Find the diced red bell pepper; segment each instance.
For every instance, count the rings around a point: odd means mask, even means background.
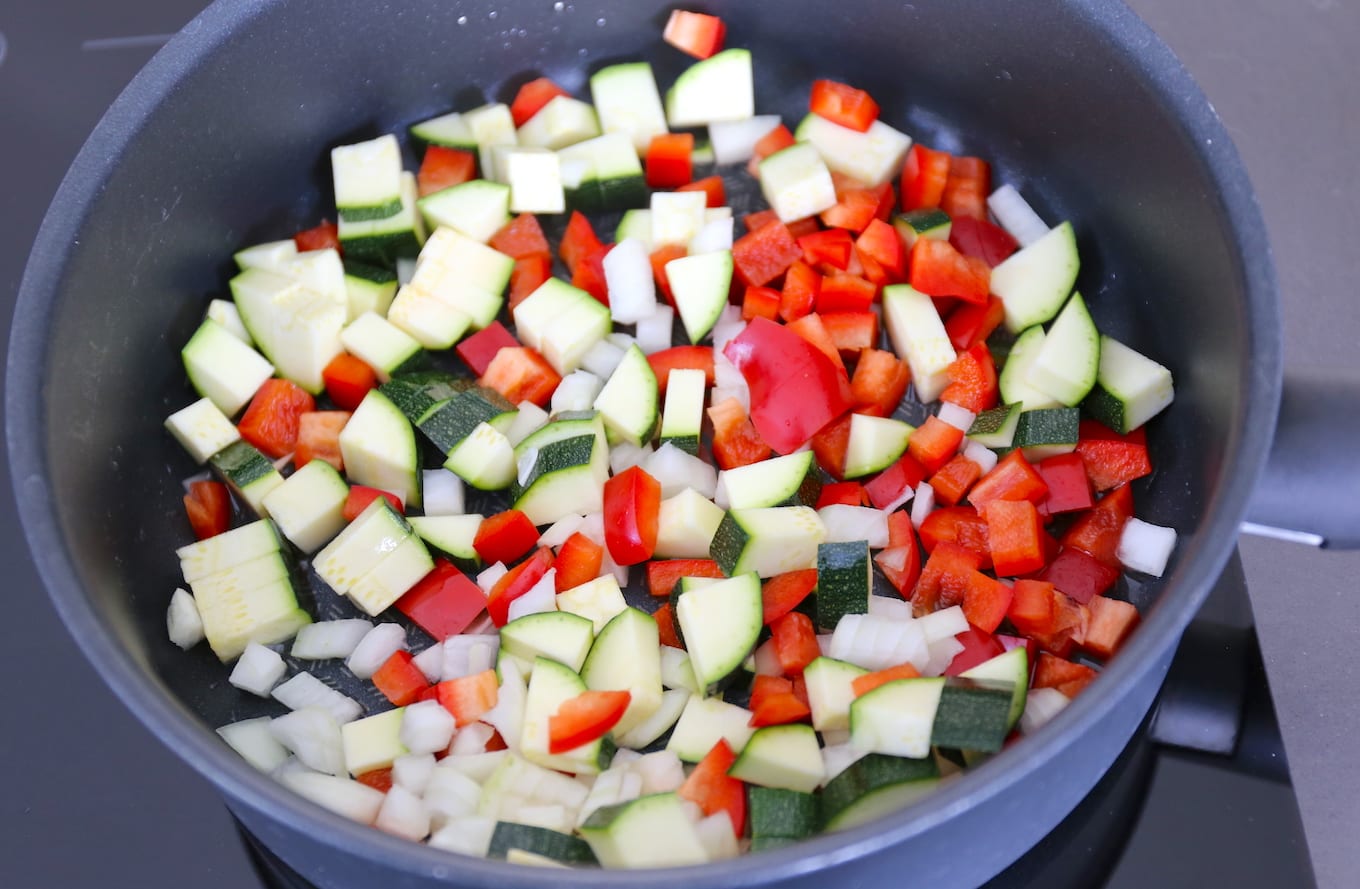
[[[863,232],[877,217],[880,196],[877,190],[863,187],[855,187],[839,192],[837,203],[823,212],[819,216],[823,224],[834,228],[845,229],[858,233]]]
[[[588,690],[563,702],[548,719],[549,737],[548,750],[550,754],[562,754],[603,737],[621,720],[631,701],[631,693],[626,690]]]
[[[374,673],[371,678],[376,688],[396,707],[403,707],[416,701],[421,692],[429,688],[430,684],[418,667],[413,662],[413,657],[409,651],[400,650],[393,653]]]
[[[663,31],[663,40],[672,46],[698,59],[707,59],[722,49],[725,37],[726,27],[722,19],[716,16],[682,10],[673,10]]]
[[[1082,648],[1098,657],[1109,658],[1119,649],[1139,620],[1138,610],[1128,602],[1097,595],[1089,601],[1088,606],[1090,616],[1084,639],[1081,644]]]
[[[1147,449],[1145,428],[1141,427],[1123,436],[1094,420],[1082,420],[1079,427],[1079,437],[1076,450],[1096,491],[1105,491],[1151,473],[1152,467]]]
[[[659,640],[660,644],[670,647],[683,649],[684,646],[676,630],[674,616],[669,602],[665,602],[652,614],[658,626]]]
[[[404,506],[400,497],[391,492],[367,486],[355,484],[351,486],[342,511],[342,515],[346,522],[353,522],[372,502],[380,497],[385,498],[393,509],[400,514],[404,514]]]
[[[488,242],[488,246],[506,255],[518,260],[526,257],[551,254],[551,249],[536,216],[530,213],[521,213],[499,230]]]
[[[501,562],[507,565],[531,550],[539,537],[538,530],[525,514],[518,510],[510,509],[483,519],[474,538],[474,548],[482,559],[488,563]]]
[[[819,313],[841,312],[845,311],[856,312],[868,311],[873,303],[877,292],[877,287],[864,278],[847,274],[833,274],[822,279],[820,288],[816,301],[816,308]]]
[[[956,350],[963,351],[985,341],[1004,321],[1004,304],[995,295],[989,295],[985,303],[959,303],[945,318],[945,330]]]
[[[271,458],[281,458],[295,451],[299,433],[299,418],[302,414],[315,411],[315,400],[312,395],[291,381],[271,377],[257,390],[238,425],[241,437]]]
[[[441,642],[449,637],[462,633],[486,607],[486,597],[479,587],[456,567],[443,558],[435,560],[435,568],[399,599],[394,606],[434,639]]]
[[[1132,488],[1126,484],[1112,490],[1100,499],[1091,510],[1080,515],[1064,536],[1062,542],[1064,546],[1084,551],[1105,565],[1119,570],[1120,564],[1116,551],[1125,524],[1134,512]]]
[[[968,256],[976,257],[986,262],[989,267],[994,267],[1014,253],[1018,248],[1018,243],[1008,232],[986,219],[969,216],[961,216],[952,220],[949,241],[958,251]]]
[[[561,382],[561,378],[549,363],[537,352],[530,348],[521,346],[513,348],[501,348],[478,380],[478,384],[495,390],[513,404],[528,400],[541,408],[547,405],[553,392]]]
[[[998,399],[997,373],[991,354],[985,343],[979,343],[957,356],[947,369],[950,382],[938,398],[942,401],[955,404],[976,414],[994,407]]]
[[[325,249],[341,249],[338,234],[338,226],[332,221],[323,219],[318,225],[310,229],[297,232],[294,236],[295,248],[300,252]]]
[[[588,582],[600,576],[603,563],[604,548],[582,533],[576,531],[561,546],[552,566],[555,571],[555,590],[560,593]]]
[[[708,408],[706,412],[713,426],[712,448],[715,460],[721,469],[732,469],[762,461],[770,456],[770,447],[760,436],[736,397],[730,397]]]
[[[863,485],[854,481],[825,484],[822,488],[815,507],[819,510],[829,505],[847,505],[859,507],[869,505],[868,496]]]
[[[787,226],[791,235],[795,240],[800,237],[820,230],[820,226],[816,217],[805,217],[805,218],[788,222]],[[854,262],[853,253],[851,262],[853,268]]]
[[[750,389],[752,422],[760,437],[778,453],[787,454],[797,449],[831,421],[847,412],[853,406],[848,378],[827,357],[796,334],[769,320],[758,318],[751,321],[741,333],[726,345],[723,353],[742,373]]]
[[[881,472],[864,486],[871,503],[875,508],[883,509],[900,498],[907,486],[914,488],[921,483],[925,475],[925,469],[909,454],[904,453],[894,464]]]
[[[391,766],[370,770],[355,776],[356,781],[385,794],[391,789],[393,783]]]
[[[497,320],[458,343],[455,349],[458,355],[477,377],[484,374],[492,361],[501,348],[514,348],[521,345],[501,322]]]
[[[822,277],[813,268],[800,260],[794,263],[786,273],[782,290],[779,317],[786,322],[791,322],[812,312],[821,289]]]
[[[510,107],[511,116],[516,127],[522,127],[553,99],[562,96],[569,96],[568,92],[560,87],[547,77],[541,77],[525,83],[520,87]]]
[[[1056,588],[1079,603],[1084,605],[1113,586],[1120,574],[1119,569],[1103,563],[1087,553],[1072,547],[1064,547],[1038,577],[1043,580],[1054,584]]]
[[[935,416],[931,416],[913,432],[909,440],[908,451],[928,473],[932,474],[936,472],[956,454],[964,436],[963,431],[941,420]]]
[[[820,656],[820,650],[817,640],[817,634],[810,618],[800,611],[790,611],[770,624],[772,642],[783,676],[790,677],[800,674],[807,665]]]
[[[603,265],[604,259],[613,245],[602,245],[596,250],[581,258],[573,273],[571,282],[573,286],[588,293],[604,306],[609,306],[608,287]]]
[[[829,423],[814,435],[811,442],[815,457],[819,465],[835,479],[843,479],[852,418],[852,413],[847,413]]]
[[[645,156],[645,180],[649,187],[659,189],[677,188],[691,182],[693,178],[692,154],[694,147],[694,137],[692,133],[663,133],[653,137]]]
[[[464,183],[476,178],[477,157],[473,152],[436,145],[429,145],[426,149],[417,176],[417,191],[421,197]]]
[[[820,313],[822,325],[828,337],[843,359],[854,358],[867,349],[871,349],[879,343],[879,318],[875,312],[867,311],[835,311]],[[852,381],[852,396],[854,393],[854,386]]]
[[[721,177],[714,175],[680,185],[675,190],[679,192],[700,191],[706,193],[706,207],[713,208],[726,206],[726,199],[725,186]]]
[[[550,549],[542,546],[529,558],[512,568],[495,583],[486,598],[486,606],[488,614],[494,624],[498,627],[504,626],[508,621],[509,606],[517,599],[532,589],[543,577],[552,565],[554,557]]]
[[[913,145],[905,157],[901,179],[901,207],[903,211],[940,206],[948,179],[952,156],[946,152],[933,150],[918,143]]]
[[[887,517],[888,547],[896,547],[916,543],[916,533],[909,514],[906,510],[896,510]]]
[[[1036,665],[1032,684],[1033,688],[1055,688],[1069,697],[1074,697],[1099,675],[1089,666],[1074,663],[1045,652],[1040,654]]]
[[[975,624],[953,638],[965,647],[959,652],[945,669],[944,676],[957,676],[1003,653],[1005,649],[1001,641],[993,633],[979,629]]]
[[[1091,486],[1082,458],[1077,452],[1052,456],[1043,460],[1035,467],[1047,488],[1046,496],[1039,503],[1041,510],[1054,515],[1091,508],[1094,503]]]
[[[816,588],[818,574],[815,568],[797,570],[776,575],[766,580],[762,586],[763,623],[768,625],[790,612],[805,600]]]
[[[855,677],[850,684],[854,697],[858,698],[889,682],[900,680],[919,678],[921,674],[911,663],[904,663]]]
[[[905,598],[909,598],[919,579],[921,568],[921,553],[913,531],[905,539],[905,543],[892,543],[875,555],[874,560],[885,577],[897,592]]]
[[[866,132],[877,118],[879,113],[879,105],[864,91],[832,80],[814,80],[809,104],[811,112],[835,123],[861,133]]]
[[[639,466],[633,466],[610,478],[604,485],[604,529],[606,546],[615,563],[622,566],[637,564],[650,559],[655,551],[661,495],[660,483]]]
[[[742,310],[742,317],[745,322],[757,317],[763,317],[773,321],[779,320],[779,313],[781,302],[781,295],[779,291],[768,287],[746,287],[743,297]]]
[[[843,271],[847,268],[854,243],[848,232],[843,229],[832,228],[799,237],[798,243],[803,253],[803,260],[813,267],[823,262]]]
[[[677,791],[679,796],[696,804],[706,817],[724,811],[730,819],[734,833],[738,838],[744,835],[747,816],[747,803],[744,784],[739,780],[730,776],[728,772],[737,759],[726,739],[720,738],[690,773]]]
[[[1020,449],[1012,451],[999,461],[969,492],[969,502],[980,511],[994,500],[1026,500],[1037,505],[1050,493],[1042,475],[1024,457]]]
[[[994,632],[1006,616],[1013,594],[1012,588],[1005,583],[979,571],[970,576],[970,582],[965,591],[962,607],[965,617],[975,627],[989,633]]]
[[[1057,589],[1050,582],[1021,578],[1014,583],[1012,603],[1006,616],[1018,631],[1031,638],[1043,649],[1064,656],[1070,651],[1074,643],[1083,639],[1089,615],[1085,607]]]
[[[455,717],[456,726],[460,728],[476,721],[496,704],[498,699],[498,685],[496,673],[493,669],[468,676],[442,681],[436,685],[436,700]]]
[[[954,506],[961,502],[971,486],[981,477],[981,468],[973,461],[962,454],[956,454],[930,478],[929,483],[934,490],[937,502],[949,506]]]
[[[747,286],[757,286],[764,285],[785,273],[794,262],[802,258],[802,250],[787,226],[781,222],[775,221],[743,236],[735,242],[732,249],[733,261],[736,274],[741,283]]]
[[[685,245],[675,244],[659,246],[650,256],[650,262],[656,287],[670,306],[674,307],[675,303],[673,294],[665,268],[666,264],[675,259],[682,258],[688,254]]]
[[[298,440],[294,454],[294,465],[298,470],[312,460],[319,459],[331,464],[338,471],[343,471],[343,457],[338,437],[352,415],[347,411],[313,411],[299,416]]]
[[[196,539],[203,540],[225,532],[229,526],[231,513],[230,496],[227,488],[223,483],[210,480],[199,480],[191,483],[188,492],[183,497],[185,509]]]
[[[720,578],[724,576],[714,559],[683,559],[654,560],[647,564],[648,589],[651,595],[657,597],[666,597],[670,595],[681,578],[686,577]]]
[[[990,191],[990,166],[978,157],[955,156],[951,158],[948,178],[939,206],[954,220],[964,217],[986,219],[986,198]]]
[[[923,568],[912,599],[914,615],[920,616],[942,609],[962,604],[973,576],[981,566],[981,559],[976,552],[949,541],[943,541],[938,544],[930,554]]]
[[[787,329],[795,333],[820,351],[848,381],[848,375],[839,351],[826,330],[819,313],[814,312],[787,324]]]
[[[910,381],[910,371],[908,365],[890,352],[876,349],[865,349],[860,354],[851,383],[852,396],[856,404],[854,412],[883,417],[890,416],[901,402]]]
[[[376,372],[362,360],[346,353],[342,353],[331,360],[323,370],[323,383],[330,398],[342,410],[355,411],[369,391],[377,387],[378,383]]]
[[[996,575],[1010,577],[1028,574],[1044,568],[1045,560],[1041,538],[1042,524],[1035,506],[1028,501],[992,500],[981,511],[987,522],[991,555]]]
[[[764,226],[773,222],[778,221],[778,215],[773,209],[766,209],[747,214],[742,217],[742,222],[747,232],[752,232]]]
[[[757,140],[753,148],[752,156],[747,166],[748,171],[752,176],[759,177],[759,165],[761,160],[785,148],[792,146],[795,142],[793,135],[782,122],[764,136]]]
[[[546,253],[527,255],[516,260],[511,273],[508,306],[511,311],[536,290],[551,277],[552,257]]]
[[[578,211],[573,211],[559,246],[559,254],[569,271],[574,275],[579,264],[586,258],[597,252],[602,245],[588,219]]]
[[[870,258],[880,266],[887,277],[887,283],[894,283],[906,280],[907,252],[901,237],[893,226],[876,217],[868,225],[856,241],[855,246],[862,256]]]
[[[707,386],[713,386],[715,378],[714,354],[711,346],[676,346],[653,353],[648,356],[648,362],[657,380],[659,394],[664,396],[671,371],[677,369],[689,369],[704,371]]]
[[[990,281],[990,267],[982,260],[962,254],[947,242],[930,238],[918,238],[910,250],[908,278],[914,288],[933,297],[950,296],[966,302],[981,304],[988,300]]]
[[[810,708],[794,694],[792,682],[786,678],[762,675],[757,675],[754,680],[749,705],[753,714],[748,722],[751,727],[760,727],[798,722],[810,716]]]
[[[974,507],[966,505],[951,507],[944,507],[933,510],[921,524],[920,535],[923,547],[927,553],[932,553],[942,542],[952,542],[973,551],[981,561],[980,567],[991,567],[991,560],[986,520]]]

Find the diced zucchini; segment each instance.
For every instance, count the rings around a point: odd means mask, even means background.
[[[674,613],[684,638],[696,679],[702,689],[714,688],[740,668],[749,653],[754,649],[763,625],[763,617],[760,581],[754,573],[742,573],[703,587],[686,590],[679,595]]]
[[[589,349],[607,336],[611,329],[611,317],[607,308],[585,292],[555,278],[550,278],[514,308],[513,314],[518,334],[523,342],[543,355],[559,374],[566,374],[576,369]]]
[[[884,320],[896,352],[908,362],[916,394],[923,403],[936,400],[948,383],[947,369],[957,356],[936,308],[930,297],[905,284],[884,286],[882,293]]]
[[[388,134],[366,142],[337,147],[331,150],[331,156],[335,201],[339,217],[351,223],[391,217],[401,209],[400,183],[402,170],[400,147],[395,136]]]
[[[205,319],[180,353],[191,384],[198,393],[206,398],[229,418],[238,413],[250,400],[262,384],[274,374],[274,366],[256,351],[213,320]]]
[[[266,520],[258,520],[180,548],[176,552],[184,579],[188,583],[243,563],[280,550],[281,542],[273,524]]]
[[[835,205],[837,198],[829,170],[815,146],[805,142],[801,142],[768,156],[760,162],[759,169],[762,194],[782,222],[789,222],[815,215]]]
[[[696,344],[712,331],[728,301],[733,271],[733,258],[730,249],[683,257],[669,261],[665,267],[677,310],[690,342]]]
[[[338,593],[346,596],[355,584],[378,565],[386,555],[394,551],[412,532],[402,516],[395,512],[385,498],[378,497],[313,558],[313,567],[319,577]]]
[[[397,291],[398,281],[396,274],[389,269],[353,260],[346,260],[343,264],[348,307],[347,317],[351,323],[366,313],[371,312],[385,317]]]
[[[503,433],[514,420],[517,410],[495,390],[473,385],[426,412],[416,423],[422,432],[441,452],[447,454],[468,437],[479,424],[486,423]]]
[[[469,380],[456,378],[442,371],[420,371],[413,373],[400,374],[379,387],[380,391],[395,405],[411,423],[417,424],[442,403],[452,398],[472,385]]]
[[[495,824],[487,857],[512,860],[514,852],[522,852],[545,858],[553,863],[568,862],[593,864],[597,860],[588,843],[581,839],[566,833],[526,824],[500,821]]]
[[[239,431],[213,402],[205,397],[171,415],[165,422],[165,426],[196,462],[202,464],[215,454],[240,439]]]
[[[897,176],[901,171],[904,157],[911,145],[912,139],[879,120],[874,121],[867,131],[861,133],[815,114],[809,114],[800,123],[794,133],[796,139],[814,146],[830,169],[859,181],[870,187],[875,187]]]
[[[594,434],[588,433],[571,438],[548,442],[535,449],[531,468],[521,484],[517,481],[510,487],[515,508],[523,512],[536,526],[550,524],[568,515],[582,515],[600,511],[603,507],[602,491],[609,474],[607,448]]]
[[[494,321],[503,304],[503,293],[514,267],[513,259],[451,228],[441,227],[434,232],[422,250],[413,277],[397,296],[399,302],[403,291],[414,290],[431,295],[468,316],[475,327],[482,328]]]
[[[669,442],[692,455],[698,456],[704,410],[706,387],[706,378],[703,371],[689,368],[678,368],[671,371],[667,386],[660,430],[661,443]]]
[[[1000,298],[1005,308],[1005,324],[1014,334],[1037,324],[1045,323],[1057,315],[1072,291],[1080,266],[1075,236],[1071,223],[1066,221],[1052,229],[1040,239],[1020,250],[993,268],[990,281],[991,292]]]
[[[924,677],[915,679],[895,680],[884,684],[855,699],[850,708],[851,742],[857,749],[916,759],[927,758],[930,753],[933,727],[946,680],[942,678]]]
[[[378,390],[368,392],[340,433],[339,441],[346,473],[353,482],[396,493],[406,507],[418,507],[420,502],[421,467],[413,427],[399,409]]]
[[[655,556],[659,558],[707,558],[713,538],[725,514],[723,510],[692,488],[687,488],[678,494],[661,502],[658,518],[658,528]]]
[[[1000,750],[1009,730],[1009,718],[1013,705],[1014,682],[951,678],[946,681],[941,694],[931,734],[931,743],[937,746],[970,751],[995,752]]]
[[[409,130],[415,140],[427,144],[475,152],[477,148],[477,140],[461,113],[452,112],[411,125]]]
[[[607,574],[557,594],[557,608],[591,619],[597,634],[602,634],[605,627],[614,617],[628,608],[618,581],[612,574]]]
[[[389,767],[395,759],[409,752],[399,740],[401,724],[404,718],[404,708],[398,708],[346,723],[341,726],[346,770],[352,775],[357,776],[376,769]]]
[[[649,218],[651,222],[650,244],[653,249],[665,245],[687,245],[704,225],[706,195],[702,192],[654,192],[651,198]]]
[[[255,268],[278,272],[298,256],[298,249],[293,238],[267,242],[245,248],[235,253],[233,257],[239,271]]]
[[[794,570],[815,567],[817,559],[817,547],[825,540],[826,530],[814,509],[800,506],[750,509],[731,509],[725,516],[711,544],[710,554],[719,564],[726,576],[754,571],[762,578]]]
[[[845,614],[866,614],[872,593],[873,573],[867,541],[821,543],[818,547],[817,560],[816,622],[819,627],[833,630]]]
[[[854,679],[869,672],[862,668],[844,661],[823,656],[815,659],[805,667],[804,674],[813,727],[819,732],[849,729],[850,708],[855,696],[851,686]]]
[[[211,457],[210,463],[226,484],[258,514],[263,517],[269,515],[263,503],[266,495],[284,483],[284,479],[269,459],[253,446],[242,440],[238,440]]]
[[[682,689],[695,693],[700,690],[687,652],[682,649],[663,645],[660,650],[662,685],[667,689]]]
[[[1022,409],[1020,402],[1001,405],[978,414],[967,433],[969,439],[993,450],[1007,449],[1011,447]]]
[[[362,360],[375,370],[380,381],[387,382],[394,374],[415,369],[424,359],[425,355],[420,343],[375,312],[365,312],[341,331],[341,341],[346,351]]]
[[[639,155],[628,135],[623,133],[608,133],[559,150],[562,179],[569,207],[585,213],[594,213],[646,206],[649,199]]]
[[[518,141],[521,146],[557,150],[599,136],[601,132],[595,109],[590,104],[568,96],[557,96],[552,99],[518,129]]]
[[[561,754],[549,753],[549,720],[562,704],[586,691],[587,687],[577,673],[559,662],[539,656],[534,662],[529,682],[520,741],[520,753],[527,760],[543,767],[575,774],[596,774],[603,768],[600,762],[601,740],[597,739]]]
[[[1033,464],[1043,459],[1075,450],[1079,432],[1079,411],[1075,408],[1060,407],[1035,410],[1025,410],[1020,414],[1012,446],[1021,448],[1026,459]]]
[[[563,213],[566,206],[559,159],[556,153],[545,148],[521,148],[503,150],[498,157],[498,164],[510,189],[509,210],[513,213]]]
[[[849,479],[862,477],[884,470],[898,460],[905,451],[915,427],[902,421],[889,417],[878,417],[856,413],[852,414],[845,461],[844,478]]]
[[[485,179],[475,179],[433,193],[420,198],[418,204],[422,216],[431,229],[446,226],[475,241],[484,244],[510,220],[511,186]]]
[[[1172,374],[1167,368],[1110,337],[1101,335],[1100,358],[1096,386],[1081,406],[1087,413],[1115,431],[1125,434],[1141,426],[1171,403],[1174,397]]]
[[[1100,351],[1100,337],[1080,293],[1074,293],[1046,333],[1045,341],[1027,370],[1025,382],[1055,398],[1064,405],[1074,406],[1080,403],[1096,384]]]
[[[825,780],[825,770],[816,734],[810,726],[802,724],[788,724],[763,727],[756,731],[729,770],[731,776],[754,785],[811,793]]]
[[[264,497],[263,505],[284,535],[304,553],[314,552],[338,534],[346,524],[342,513],[350,488],[333,466],[323,460],[311,460]]]
[[[625,690],[630,692],[631,700],[628,709],[613,730],[614,737],[622,737],[651,718],[661,706],[663,692],[659,635],[656,622],[651,616],[634,608],[626,608],[610,619],[592,645],[580,673],[587,687],[592,690]]]
[[[666,96],[666,116],[670,126],[677,128],[744,120],[754,116],[754,93],[751,55],[748,49],[726,49],[692,65],[678,77]]]
[[[801,838],[809,836],[817,831],[820,821],[818,798],[812,794],[779,788],[772,788],[752,785],[747,788],[748,818],[752,838],[772,837]]]
[[[1024,411],[1058,407],[1061,403],[1057,398],[1032,386],[1029,382],[1030,370],[1044,348],[1047,336],[1043,328],[1038,324],[1022,332],[1012,345],[998,378],[999,392],[1002,400],[1008,404],[1018,403]]]
[[[244,323],[264,355],[269,358],[280,375],[317,394],[323,390],[322,371],[343,349],[339,335],[348,317],[348,299],[344,284],[343,268],[334,250],[302,254],[289,266],[287,274],[251,268],[237,275],[229,282],[234,299]]]
[[[593,624],[589,620],[567,612],[550,611],[527,615],[508,622],[500,629],[501,652],[511,654],[532,664],[535,658],[542,656],[558,662],[578,672],[584,664],[594,638]]]
[[[960,674],[961,678],[1009,683],[1013,691],[1011,706],[1007,716],[1007,730],[1013,729],[1018,722],[1024,710],[1029,682],[1029,660],[1025,646],[1018,646]]]
[[[448,349],[464,335],[472,325],[472,319],[465,313],[431,293],[406,285],[399,290],[388,310],[387,320],[414,339],[424,348],[437,350]]]
[[[348,596],[363,612],[374,617],[391,606],[434,568],[434,562],[420,538],[412,532],[390,552],[386,553],[376,565],[349,588]]]
[[[735,510],[785,506],[800,506],[815,507],[821,492],[822,484],[813,453],[809,450],[776,457],[748,465],[719,472],[719,490],[725,490],[728,507]]]
[[[386,218],[363,221],[348,221],[342,217],[338,223],[338,234],[342,249],[349,259],[386,267],[394,267],[398,259],[416,257],[425,238],[425,228],[417,207],[418,191],[414,175],[403,171],[401,182],[401,209],[394,215]]]
[[[742,752],[755,730],[748,725],[753,713],[749,710],[724,701],[720,698],[706,698],[699,695],[691,695],[665,747],[686,762],[696,763],[702,760],[720,739],[725,739],[734,752]]]
[[[619,133],[628,137],[637,155],[645,154],[653,137],[667,132],[667,125],[655,79],[650,65],[646,61],[613,65],[602,69],[590,77],[590,88],[601,128],[605,134]]]
[[[480,424],[459,444],[451,451],[443,465],[473,487],[484,490],[499,490],[509,487],[516,479],[516,466],[513,448],[505,434],[486,422]]]
[[[603,867],[648,868],[692,865],[706,862],[708,857],[682,800],[675,792],[648,795],[628,802],[599,808],[591,814],[579,829]]]
[[[828,783],[822,793],[822,828],[829,831],[842,830],[863,824],[900,809],[933,790],[939,782],[939,768],[934,758],[910,759],[871,753],[852,764]]]
[[[650,442],[656,431],[658,423],[658,386],[656,377],[646,356],[637,345],[633,344],[626,350],[622,359],[594,401],[593,408],[599,412],[611,437],[637,445]]]
[[[893,224],[909,249],[918,238],[923,238],[947,241],[952,229],[952,222],[948,214],[937,208],[924,208],[894,215]]]
[[[496,148],[504,146],[513,146],[517,144],[517,134],[509,107],[502,103],[491,103],[463,113],[463,119],[477,142],[481,175],[489,179],[503,181],[503,171],[496,166]]]

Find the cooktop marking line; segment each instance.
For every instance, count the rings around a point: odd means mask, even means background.
[[[80,47],[81,51],[102,51],[158,47],[169,41],[175,35],[171,34],[152,34],[88,39],[81,42]]]

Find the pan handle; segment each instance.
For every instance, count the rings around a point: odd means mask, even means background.
[[[1330,548],[1360,549],[1360,376],[1331,373],[1324,377],[1314,373],[1291,375],[1284,382],[1278,424],[1267,465],[1253,493],[1242,531]]]

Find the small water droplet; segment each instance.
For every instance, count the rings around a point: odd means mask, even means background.
[[[587,55],[587,50],[584,48],[582,48],[577,51],[579,56],[583,57]]]
[[[1008,81],[1012,80],[1013,78],[1012,74],[1006,69],[1001,69],[999,75],[1001,79]]]
[[[456,21],[459,26],[464,26],[468,23],[468,19],[466,15],[460,15]]]
[[[495,20],[498,16],[498,12],[495,10],[491,10],[488,14],[488,18]]]
[[[606,18],[602,17],[596,19],[595,23],[597,27],[604,27],[607,23]]]
[[[559,1],[554,3],[553,8],[555,12],[562,12],[565,8],[565,3],[558,0]]]

